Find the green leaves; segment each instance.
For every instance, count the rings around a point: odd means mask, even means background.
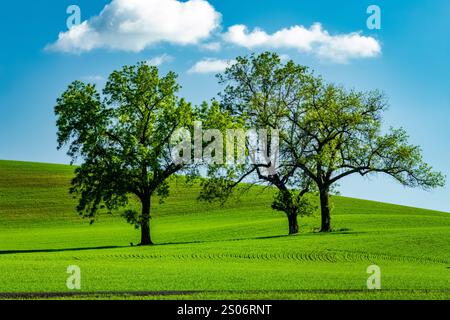
[[[445,177],[440,173],[434,171],[423,159],[420,147],[409,144],[406,132],[402,129],[393,129],[387,133],[382,133],[382,119],[388,103],[384,93],[375,90],[367,92],[346,89],[326,82],[321,78],[313,75],[306,67],[297,65],[292,61],[283,64],[275,53],[266,52],[256,56],[238,57],[235,64],[231,66],[222,74],[218,76],[219,82],[226,87],[220,95],[222,110],[237,121],[242,121],[245,128],[275,128],[280,130],[280,164],[275,175],[268,176],[260,173],[257,165],[236,166],[222,171],[217,168],[209,173],[211,180],[204,184],[206,194],[222,199],[230,194],[229,189],[237,186],[227,180],[236,181],[253,176],[253,180],[275,186],[280,190],[274,201],[272,208],[290,213],[301,203],[294,201],[293,190],[304,191],[305,186],[313,181],[322,196],[323,231],[330,231],[328,195],[339,180],[353,174],[365,175],[381,173],[389,175],[405,186],[422,188],[426,190],[445,185]]]
[[[104,130],[107,120],[107,113],[103,105],[100,101],[100,96],[94,85],[86,85],[79,81],[74,81],[68,88],[57,100],[57,104],[55,108],[55,113],[57,117],[58,137],[58,149],[62,148],[64,145],[69,144],[69,148],[68,155],[75,159],[77,155],[88,154],[91,150],[88,146],[94,145],[98,143],[100,132]]]
[[[371,172],[383,172],[391,176],[403,185],[410,187],[419,187],[428,190],[438,187],[443,187],[445,184],[445,178],[441,173],[433,171],[432,167],[424,162],[421,147],[408,144],[408,135],[404,129],[391,129],[390,132],[383,136],[379,136],[376,141],[375,146],[372,147],[368,161],[366,171],[362,174],[368,174]]]
[[[302,194],[302,192],[297,190],[281,191],[279,190],[275,195],[272,205],[272,209],[290,214],[304,216],[311,216],[315,214],[317,210],[317,205],[313,194]]]
[[[365,175],[381,173],[389,175],[405,186],[430,189],[445,185],[445,177],[431,168],[423,159],[421,149],[409,143],[407,133],[402,129],[392,129],[386,133],[382,132],[382,118],[387,106],[387,98],[380,91],[360,92],[331,84],[316,76],[305,67],[290,61],[283,63],[275,53],[265,53],[238,58],[218,79],[224,88],[220,96],[221,100],[195,108],[188,102],[176,96],[180,88],[173,71],[161,76],[158,69],[143,62],[112,72],[101,95],[94,86],[74,81],[57,101],[56,110],[58,133],[58,149],[68,145],[68,155],[75,161],[80,158],[82,164],[76,171],[71,190],[81,198],[77,210],[93,220],[103,205],[108,212],[127,205],[129,195],[134,194],[142,203],[144,208],[149,211],[151,197],[156,194],[162,200],[169,195],[168,177],[181,172],[198,177],[198,167],[189,163],[173,163],[171,138],[178,129],[184,128],[195,137],[196,121],[202,121],[203,129],[214,129],[225,137],[230,129],[279,130],[279,160],[274,171],[266,170],[269,164],[247,161],[239,163],[210,164],[207,169],[209,179],[202,182],[201,199],[209,201],[225,201],[237,188],[242,192],[251,184],[260,183],[276,187],[279,191],[271,207],[291,215],[308,214],[315,209],[306,196],[309,192],[319,191],[322,199],[322,215],[329,215],[328,195],[339,180],[353,174]],[[124,215],[130,223],[140,223],[143,215],[128,210]],[[201,141],[201,147],[206,148],[216,140],[215,136],[209,141]],[[247,148],[245,152],[249,155],[249,138],[239,142]],[[185,150],[196,150],[192,145]]]
[[[277,54],[267,52],[256,56],[238,57],[235,64],[231,66],[222,74],[218,75],[219,82],[225,86],[221,94],[220,111],[215,117],[209,117],[217,123],[233,128],[260,130],[278,129],[280,138],[280,164],[276,166],[274,172],[267,170],[267,164],[263,161],[247,161],[243,163],[229,163],[219,166],[209,166],[208,179],[202,182],[201,199],[208,201],[218,200],[223,202],[232,195],[233,191],[244,192],[252,184],[264,184],[274,186],[279,190],[279,195],[274,199],[273,208],[284,212],[290,217],[306,214],[310,214],[314,209],[310,202],[306,200],[305,193],[311,189],[310,178],[304,174],[289,151],[290,146],[297,148],[302,148],[302,142],[291,145],[293,136],[297,135],[293,125],[301,114],[291,113],[301,103],[304,96],[305,84],[311,76],[306,67],[298,65],[291,61],[283,64]],[[245,140],[246,151],[249,156],[249,141]],[[296,189],[294,196],[288,188]],[[210,109],[214,116],[215,106]],[[244,186],[239,182],[250,183]]]
[[[170,194],[166,179],[187,167],[174,164],[171,158],[169,141],[174,131],[181,127],[192,127],[196,115],[190,103],[175,96],[180,87],[176,80],[177,76],[172,72],[160,77],[158,69],[142,62],[132,66],[125,66],[120,70],[111,72],[101,96],[93,86],[77,81],[70,85],[57,101],[55,112],[57,116],[58,138],[59,148],[69,144],[68,154],[74,160],[80,157],[82,164],[76,171],[76,176],[72,182],[71,192],[79,196],[79,204],[77,210],[83,215],[93,219],[104,205],[108,212],[127,205],[129,196],[133,194],[149,207],[150,199],[153,194],[157,194],[161,200]],[[134,212],[126,212],[126,218],[131,224],[140,221]]]
[[[295,131],[300,132],[299,136],[308,137],[305,145],[310,147],[302,150],[295,150],[291,147],[292,154],[296,156],[298,163],[304,166],[309,174],[318,184],[328,187],[345,177],[352,174],[369,175],[367,174],[384,173],[390,175],[405,186],[414,187],[421,187],[426,189],[443,186],[445,178],[439,173],[433,172],[431,168],[423,161],[420,148],[409,144],[406,132],[402,129],[393,129],[387,134],[381,133],[382,116],[388,104],[384,94],[377,91],[363,92],[349,91],[331,84],[325,84],[320,80],[311,79],[309,84],[303,92],[305,103],[297,106],[296,114],[302,114],[295,123]],[[289,144],[294,146],[296,141]]]

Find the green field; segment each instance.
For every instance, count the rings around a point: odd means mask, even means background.
[[[163,205],[153,203],[152,235],[155,247],[133,247],[129,243],[138,243],[140,234],[117,214],[100,216],[98,221],[92,225],[78,216],[74,209],[76,202],[67,192],[73,170],[71,166],[0,161],[0,298],[77,298],[194,299],[450,299],[450,214],[446,213],[341,197],[334,197],[333,227],[335,231],[328,234],[317,233],[316,229],[321,224],[319,216],[298,219],[301,231],[298,236],[287,236],[287,222],[283,214],[270,210],[271,190],[254,189],[249,193],[223,206],[200,203],[196,200],[199,190],[195,186],[187,188],[181,181],[173,180],[171,195]],[[81,267],[82,290],[75,294],[66,288],[67,268],[70,264]],[[367,266],[375,264],[381,268],[382,291],[369,291],[366,286]]]

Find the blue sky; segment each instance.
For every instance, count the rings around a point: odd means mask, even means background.
[[[242,1],[232,0],[220,1],[192,0],[189,5],[172,0],[128,0],[134,6],[124,8],[123,0],[115,0],[103,16],[95,18],[110,1],[74,0],[45,1],[3,1],[0,18],[2,49],[0,53],[0,159],[7,159],[59,163],[69,163],[64,151],[56,151],[56,131],[53,110],[56,99],[72,80],[78,79],[103,85],[105,79],[112,70],[143,60],[159,63],[162,71],[174,70],[178,73],[183,96],[195,103],[211,99],[220,89],[216,82],[213,71],[236,56],[266,50],[272,50],[310,67],[327,80],[362,90],[381,89],[389,96],[391,106],[385,117],[386,126],[403,126],[409,132],[413,143],[422,146],[425,158],[436,169],[450,176],[449,162],[450,116],[450,4],[449,0],[373,1],[350,0],[344,1],[286,1],[260,0]],[[386,177],[366,179],[351,177],[340,184],[343,195],[442,210],[450,211],[450,187],[429,192],[406,189]],[[77,4],[81,10],[81,21],[87,21],[78,35],[66,28],[67,6]],[[366,25],[368,5],[377,4],[381,10],[381,30],[369,30]],[[119,36],[111,21],[128,22]],[[247,29],[231,28],[237,25],[245,26]],[[316,23],[321,23],[319,29],[312,27]],[[310,43],[306,37],[313,37]]]

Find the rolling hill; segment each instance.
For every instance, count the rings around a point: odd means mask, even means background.
[[[138,242],[140,232],[125,222],[119,214],[103,215],[92,225],[78,216],[74,209],[77,201],[67,193],[74,167],[61,165],[5,161],[0,161],[0,298],[90,298],[178,299],[450,299],[450,214],[446,213],[343,197],[334,197],[335,209],[332,216],[335,231],[328,234],[320,234],[315,231],[320,224],[320,216],[299,218],[300,234],[287,237],[287,221],[283,215],[270,209],[272,190],[256,188],[223,206],[201,203],[196,200],[199,189],[196,185],[186,187],[181,178],[172,180],[171,195],[164,204],[153,203],[152,236],[155,246],[142,248],[130,245]],[[80,266],[82,275],[82,290],[74,293],[66,288],[67,268],[70,264]],[[369,291],[366,286],[368,265],[377,264],[381,269],[382,290]]]

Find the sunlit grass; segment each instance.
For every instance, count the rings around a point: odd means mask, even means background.
[[[86,295],[79,298],[222,299],[450,299],[450,214],[426,210],[340,197],[334,197],[333,227],[335,231],[328,235],[315,232],[320,224],[320,216],[299,219],[301,234],[291,237],[287,235],[287,221],[283,215],[270,209],[271,190],[255,189],[224,206],[205,204],[197,201],[198,186],[187,187],[180,181],[173,181],[172,196],[163,204],[153,206],[152,235],[155,246],[142,248],[130,245],[138,242],[140,232],[127,224],[119,215],[103,216],[93,225],[79,217],[74,210],[76,202],[67,192],[73,169],[68,166],[0,161],[0,292],[55,292],[66,293],[67,266],[75,264],[82,269],[82,292],[110,292],[106,295]],[[372,264],[378,264],[382,271],[382,291],[374,293],[366,289],[367,267]],[[174,292],[169,295],[132,295],[137,292]],[[175,294],[184,291],[196,291],[192,294]]]

